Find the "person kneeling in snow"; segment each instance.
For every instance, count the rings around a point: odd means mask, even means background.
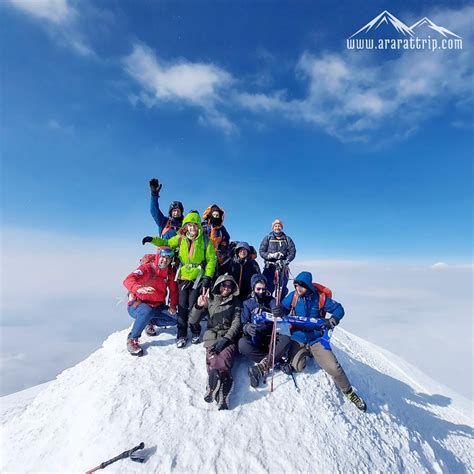
[[[198,300],[191,312],[190,319],[191,324],[199,323],[206,307],[208,311],[207,329],[203,337],[203,344],[206,349],[206,362],[208,377],[207,391],[203,399],[210,404],[213,400],[217,403],[219,410],[228,409],[228,398],[233,386],[233,381],[231,371],[237,352],[237,342],[241,329],[240,317],[241,311],[238,286],[232,276],[226,274],[218,277],[209,296],[209,290],[204,294],[199,296]]]
[[[155,326],[171,326],[176,325],[176,319],[170,316],[176,314],[178,302],[178,289],[175,280],[175,271],[170,265],[174,252],[170,247],[158,247],[154,262],[142,264],[134,271],[126,277],[123,284],[129,291],[128,313],[135,320],[127,340],[127,349],[133,355],[142,355],[143,351],[138,340],[146,326],[147,335],[152,336],[156,335]],[[169,290],[169,307],[165,305],[168,292]]]
[[[334,381],[350,401],[354,403],[359,410],[366,411],[367,407],[364,401],[355,391],[331,349],[329,341],[331,331],[337,326],[344,315],[344,310],[341,304],[326,296],[321,299],[317,288],[313,285],[311,272],[301,272],[294,279],[295,291],[291,292],[273,312],[275,317],[280,317],[291,323],[291,338],[297,343],[298,349],[308,347],[319,366],[332,377]],[[298,372],[303,370],[305,366],[305,357],[298,360],[294,356],[290,362]],[[327,313],[331,314],[329,318],[325,317]]]
[[[265,276],[259,273],[252,276],[251,281],[252,294],[243,304],[241,319],[244,335],[240,339],[238,343],[239,352],[257,363],[248,369],[248,373],[250,381],[250,385],[255,388],[259,386],[260,382],[266,375],[271,365],[271,361],[269,355],[269,350],[272,332],[273,322],[264,319],[260,320],[262,313],[271,313],[276,306],[276,300],[267,289],[267,280]],[[283,356],[291,344],[290,338],[286,335],[279,334],[276,336],[275,355],[275,362],[280,363]]]

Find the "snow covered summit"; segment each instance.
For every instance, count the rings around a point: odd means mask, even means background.
[[[335,353],[353,383],[368,402],[368,413],[361,413],[338,392],[331,379],[311,362],[304,373],[296,376],[301,392],[297,393],[290,377],[278,372],[275,378],[276,390],[271,394],[264,388],[256,390],[249,387],[245,362],[240,360],[234,370],[235,388],[230,400],[230,411],[220,412],[202,400],[206,378],[203,345],[177,350],[172,332],[165,332],[154,338],[141,338],[147,353],[143,358],[132,358],[125,350],[126,331],[114,333],[104,343],[103,347],[82,362],[59,375],[56,380],[39,388],[33,400],[21,392],[2,398],[3,442],[1,472],[83,472],[144,441],[148,460],[142,465],[127,459],[119,461],[103,471],[130,473],[170,472],[187,473],[270,473],[434,472],[465,473],[474,471],[473,452],[472,404],[438,385],[397,357],[337,327],[333,339]]]

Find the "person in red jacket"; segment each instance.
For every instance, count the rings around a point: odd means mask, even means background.
[[[145,327],[147,334],[151,336],[156,335],[155,326],[169,326],[176,325],[176,319],[169,315],[176,314],[178,302],[178,288],[175,279],[175,269],[170,266],[174,253],[170,247],[158,247],[154,261],[142,264],[125,278],[123,284],[129,291],[128,313],[135,320],[127,339],[127,350],[133,355],[143,355],[143,350],[138,341]],[[169,306],[165,305],[169,292]]]

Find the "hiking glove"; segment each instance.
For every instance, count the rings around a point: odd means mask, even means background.
[[[152,242],[153,238],[154,237],[148,236],[147,236],[142,239],[142,245],[146,245],[144,244]]]
[[[211,278],[207,276],[204,276],[202,280],[202,288],[207,290],[208,289],[210,288],[211,284]]]
[[[267,256],[268,259],[276,259],[274,260],[278,259],[278,256],[279,252],[275,252],[273,253],[268,253]]]
[[[152,196],[158,196],[159,194],[160,189],[161,191],[162,186],[156,178],[154,178],[149,181],[149,184]]]
[[[215,353],[218,354],[224,350],[225,348],[231,344],[231,340],[225,337],[224,337],[215,343],[211,350]]]
[[[324,328],[330,329],[334,329],[339,323],[339,320],[332,316],[324,321]]]
[[[246,334],[252,337],[256,336],[257,332],[257,325],[252,323],[246,323],[243,329],[245,334]]]

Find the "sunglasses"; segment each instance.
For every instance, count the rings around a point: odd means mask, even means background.
[[[173,250],[169,249],[162,249],[164,250],[160,250],[159,255],[162,257],[169,257],[171,258],[174,254]]]
[[[266,291],[266,288],[264,287],[256,287],[255,290],[257,292],[262,292]]]
[[[233,289],[234,286],[232,282],[223,282],[220,284],[220,288],[229,289]]]

